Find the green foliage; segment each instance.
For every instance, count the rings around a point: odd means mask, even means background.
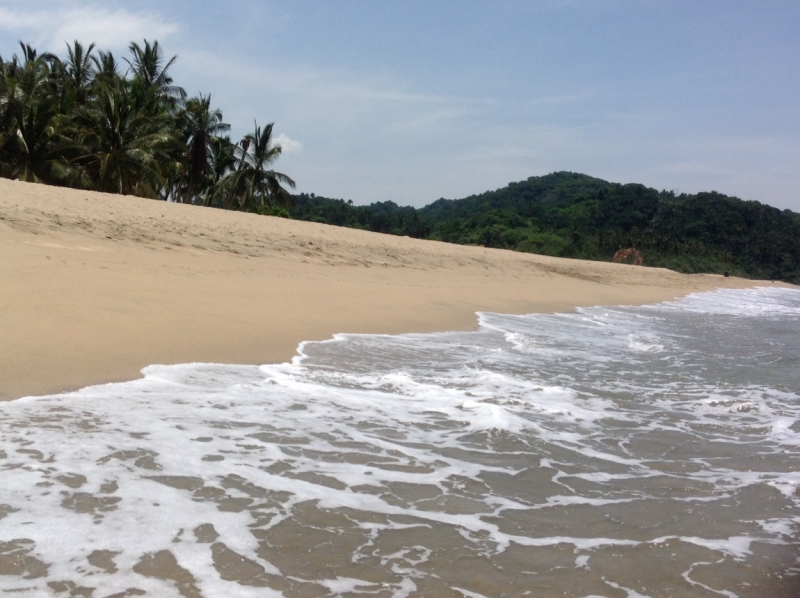
[[[286,208],[291,208],[294,199],[280,184],[286,184],[294,189],[296,183],[286,175],[268,168],[269,165],[277,159],[281,152],[281,147],[272,143],[272,131],[273,125],[269,124],[263,129],[256,125],[254,133],[245,136],[240,147],[234,148],[236,167],[223,182],[224,193],[226,198],[223,207],[256,211],[260,208],[270,207],[274,204]]]
[[[165,186],[172,169],[177,167],[174,156],[181,149],[171,130],[172,118],[166,110],[162,110],[154,93],[149,93],[139,98],[133,97],[125,85],[114,88],[104,86],[95,91],[94,99],[72,113],[65,135],[78,143],[82,149],[82,155],[72,162],[82,167],[89,178],[93,189],[111,193],[132,194],[156,199],[160,190]]]
[[[511,183],[504,188],[459,200],[440,199],[421,209],[421,214],[431,221],[435,223],[466,217],[499,209],[506,209],[527,217],[535,217],[552,207],[560,205],[577,197],[593,196],[600,190],[609,186],[607,182],[585,175],[565,172],[539,177],[533,177],[521,182]]]
[[[636,184],[620,185],[576,173],[560,172],[511,184],[505,188],[459,200],[439,200],[418,210],[386,202],[357,207],[343,201],[304,195],[299,196],[294,216],[300,219],[462,244],[477,245],[557,256],[610,261],[617,250],[631,247],[642,251],[646,265],[664,267],[687,273],[708,272],[758,278],[779,279],[800,284],[800,214],[711,192],[681,196]]]
[[[564,254],[565,250],[569,244],[567,240],[553,233],[544,232],[542,233],[531,233],[515,247],[516,250],[531,253],[535,253],[544,255],[557,256]]]
[[[294,188],[294,180],[272,168],[282,150],[272,139],[273,124],[259,127],[236,144],[225,133],[230,129],[207,95],[189,98],[169,74],[176,57],[166,58],[157,42],[130,43],[126,70],[112,54],[74,41],[63,60],[50,53],[41,54],[26,44],[7,62],[0,56],[0,177],[134,195],[313,221],[390,234],[585,259],[610,260],[618,249],[635,248],[642,252],[646,265],[661,266],[684,272],[712,272],[800,282],[800,214],[712,192],[678,196],[636,184],[620,185],[577,173],[559,172],[510,184],[504,188],[459,200],[441,199],[419,210],[386,201],[356,207],[352,202],[303,194],[291,196],[285,187]]]
[[[262,215],[278,217],[287,219],[291,219],[291,215],[289,211],[285,208],[280,206],[259,206],[256,211],[258,214]]]
[[[420,238],[429,238],[433,226],[420,215],[419,211],[411,207],[402,207],[390,201],[374,203],[368,206],[354,206],[352,202],[339,199],[332,199],[306,194],[301,194],[295,197],[296,203],[292,211],[293,217],[297,219],[367,230],[375,232]]]
[[[123,76],[117,59],[109,52],[95,51],[94,44],[86,46],[77,41],[67,47],[67,56],[63,60],[50,53],[39,55],[34,48],[21,43],[21,53],[6,61],[0,56],[0,177],[27,181],[251,211],[275,205],[290,208],[293,199],[283,186],[295,187],[290,178],[270,167],[280,154],[280,146],[272,142],[272,123],[234,144],[224,133],[230,129],[219,110],[211,108],[210,96],[187,97],[185,90],[175,84],[169,72],[177,57],[166,58],[157,42],[143,44],[130,43],[127,74]]]

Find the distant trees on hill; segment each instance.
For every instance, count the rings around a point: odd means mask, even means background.
[[[515,183],[501,189],[458,200],[441,199],[420,209],[398,206],[391,202],[374,203],[368,206],[354,206],[347,202],[300,194],[293,216],[297,218],[394,234],[564,257],[611,261],[617,250],[631,248],[641,251],[645,265],[665,267],[685,273],[709,272],[800,283],[800,214],[712,192],[690,195],[656,190],[637,184],[620,185],[580,174],[560,172]]]
[[[129,54],[122,63],[110,52],[96,51],[94,44],[87,46],[75,41],[63,59],[21,43],[21,53],[6,61],[0,56],[0,176],[13,179],[235,209],[266,211],[291,207],[293,198],[283,186],[294,187],[292,179],[271,167],[282,151],[272,138],[273,125],[258,127],[237,144],[231,140],[221,112],[212,108],[210,96],[187,97],[185,90],[175,84],[169,71],[177,58],[166,58],[158,42],[130,43]]]
[[[212,108],[210,96],[189,97],[169,74],[176,57],[167,58],[157,42],[132,43],[122,63],[112,54],[75,41],[62,59],[20,43],[21,53],[7,61],[0,57],[0,177],[275,215],[418,238],[585,259],[610,260],[621,249],[638,249],[646,265],[667,267],[682,272],[714,272],[800,283],[800,214],[712,192],[689,195],[651,189],[639,184],[620,185],[580,174],[561,172],[513,183],[504,188],[458,200],[441,199],[420,209],[380,201],[367,206],[307,194],[291,195],[286,189],[296,187],[291,177],[272,169],[282,150],[273,140],[273,125],[257,126],[238,143],[232,141],[220,110]]]
[[[429,238],[433,230],[433,225],[417,209],[407,206],[400,206],[390,201],[374,203],[368,206],[354,206],[351,201],[318,197],[313,194],[301,194],[295,197],[295,206],[292,212],[292,217],[298,219],[403,236],[418,238]]]

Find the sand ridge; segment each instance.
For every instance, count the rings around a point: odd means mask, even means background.
[[[217,362],[222,363],[266,363],[291,359],[300,341],[325,339],[338,332],[397,333],[476,328],[475,311],[521,313],[569,310],[578,306],[649,303],[713,288],[752,286],[753,281],[709,275],[682,275],[667,270],[547,257],[479,247],[467,247],[264,216],[17,182],[0,179],[0,400],[72,390],[91,384],[134,379],[142,368],[153,363]]]

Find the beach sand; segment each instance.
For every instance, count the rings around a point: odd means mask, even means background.
[[[324,225],[134,198],[0,180],[0,400],[73,390],[92,384],[136,379],[145,365],[199,362],[257,364],[290,360],[301,341],[331,338],[334,333],[393,333],[475,329],[477,311],[516,313],[567,311],[579,306],[652,303],[698,291],[754,285],[754,281],[710,275],[680,275],[669,270],[555,258],[391,236]]]

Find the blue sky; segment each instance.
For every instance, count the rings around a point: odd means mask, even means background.
[[[442,197],[458,198],[557,170],[581,172],[615,182],[640,182],[649,186],[686,192],[714,190],[800,212],[800,3],[794,1],[651,1],[647,0],[437,1],[185,1],[4,1],[0,7],[0,54],[8,58],[20,39],[63,55],[65,42],[76,38],[122,54],[130,40],[158,39],[168,53],[180,56],[172,75],[191,93],[210,93],[238,138],[250,129],[255,118],[260,124],[273,121],[285,149],[277,167],[297,180],[299,190],[366,203],[386,200],[420,206]]]

